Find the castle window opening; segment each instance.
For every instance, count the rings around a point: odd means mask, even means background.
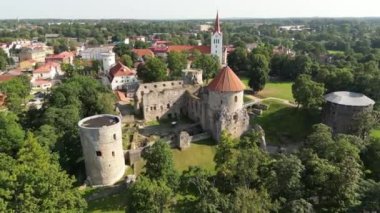
[[[154,85],[154,88],[157,88],[157,85]]]
[[[156,106],[154,106],[154,110],[157,110]]]
[[[167,104],[167,109],[170,109],[170,104]]]
[[[238,115],[236,113],[233,117],[233,118],[235,122],[235,124],[238,120]]]
[[[144,86],[145,90],[147,87],[148,86]]]
[[[235,104],[238,100],[238,97],[236,95],[235,98],[234,97],[235,100]]]
[[[144,91],[141,91],[141,96],[145,95],[144,94]]]
[[[163,87],[166,87],[166,84],[163,84]]]
[[[115,153],[116,152],[112,151],[112,156],[115,157]]]
[[[150,110],[153,111],[153,107],[150,107]]]
[[[115,141],[116,139],[116,134],[113,134],[113,137]]]
[[[102,155],[101,151],[96,151],[96,155],[100,157],[101,155],[102,157]]]
[[[174,82],[172,82],[172,86],[174,86]]]

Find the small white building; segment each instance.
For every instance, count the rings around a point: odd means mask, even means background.
[[[132,90],[136,89],[138,85],[138,81],[136,71],[131,69],[124,65],[120,62],[119,62],[109,70],[109,79],[111,83],[111,89],[114,90]]]
[[[45,90],[49,89],[54,85],[59,82],[58,77],[64,74],[61,69],[60,64],[55,62],[49,62],[34,70],[33,73],[32,78],[30,82],[32,86],[32,89],[37,90]]]
[[[101,61],[102,59],[102,54],[105,53],[113,52],[112,51],[114,47],[115,46],[101,46],[103,47],[88,48],[82,51],[81,50],[79,54],[83,59],[90,60],[97,60]]]

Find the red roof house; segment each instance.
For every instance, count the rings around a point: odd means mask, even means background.
[[[212,91],[223,92],[237,92],[242,91],[245,89],[245,85],[243,84],[239,78],[230,67],[227,66],[221,69],[221,70],[208,86],[208,90]]]

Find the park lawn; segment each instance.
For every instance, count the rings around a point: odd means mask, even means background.
[[[284,99],[289,101],[294,102],[294,100],[292,92],[292,82],[270,82],[266,84],[264,89],[258,93],[258,96],[264,98],[272,97],[277,98]]]
[[[295,143],[303,141],[307,135],[311,133],[313,125],[320,122],[320,117],[319,112],[307,112],[285,104],[280,101],[276,100],[266,100],[262,103],[269,105],[269,109],[266,111],[264,111],[262,115],[255,118],[252,123],[255,123],[261,125],[265,132],[266,138],[268,144],[274,144],[279,145],[285,143]]]
[[[330,50],[326,51],[330,54],[335,55],[344,55],[344,51]]]
[[[380,139],[380,127],[378,127],[374,129],[371,131],[371,137],[378,139]]]
[[[206,140],[197,142],[193,142],[189,148],[182,151],[177,149],[172,149],[174,163],[177,171],[181,172],[189,168],[189,166],[198,166],[211,172],[215,172],[215,165],[214,158],[216,151],[216,146],[214,142],[210,139]]]
[[[106,213],[124,213],[127,206],[127,197],[126,193],[118,193],[113,195],[112,195],[102,199],[95,200],[88,202],[88,207],[87,212],[96,213],[101,213],[99,212]]]
[[[266,98],[271,97],[283,99],[288,100],[292,102],[294,102],[294,100],[292,92],[292,82],[268,82],[265,86],[265,88],[256,95],[260,97],[261,98]],[[239,77],[244,84],[245,84],[248,89],[248,84],[249,80],[248,77],[242,76],[244,77]]]

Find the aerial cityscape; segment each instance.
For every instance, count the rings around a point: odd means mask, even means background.
[[[280,3],[270,0],[255,7],[258,1],[217,1],[177,3],[172,0],[137,2],[110,0],[106,5],[115,7],[106,13],[103,1],[66,2],[60,9],[59,3],[39,0],[18,6],[19,0],[4,3],[0,21],[0,212],[157,212],[244,213],[269,212],[292,213],[334,212],[380,212],[380,15],[377,11],[380,3],[369,0],[359,2],[327,1],[310,2],[295,0]],[[85,10],[82,4],[91,4]]]

